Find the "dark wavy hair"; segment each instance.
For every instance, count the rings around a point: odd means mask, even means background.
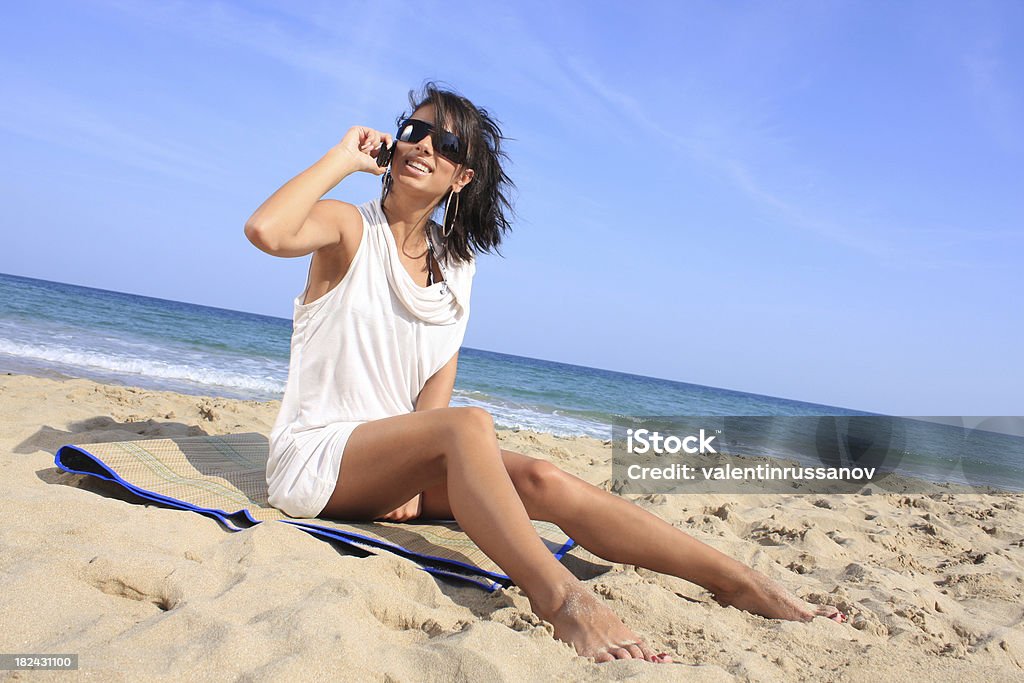
[[[499,247],[504,235],[511,229],[509,217],[515,214],[508,195],[516,187],[502,167],[502,161],[509,158],[502,148],[502,142],[508,139],[503,136],[498,123],[486,109],[476,106],[471,101],[451,90],[441,88],[434,81],[426,81],[419,92],[410,90],[409,101],[412,111],[401,115],[396,122],[396,126],[422,106],[433,104],[435,111],[435,119],[459,137],[468,148],[463,166],[474,170],[474,177],[459,193],[458,212],[450,234],[446,239],[445,252],[447,256],[461,262],[470,260],[475,253],[492,252],[500,253]],[[432,141],[435,150],[439,148],[440,124],[436,129]],[[450,196],[450,191],[440,199],[437,209],[441,209]]]

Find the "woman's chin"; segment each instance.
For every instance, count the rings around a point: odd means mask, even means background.
[[[393,183],[391,192],[399,192],[400,196],[421,200],[426,202],[430,202],[434,201],[443,195],[447,188],[438,189],[430,187],[429,177],[411,177],[400,175],[393,178]]]

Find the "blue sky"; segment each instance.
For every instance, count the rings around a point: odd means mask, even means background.
[[[1018,2],[588,3],[80,2],[11,5],[0,30],[0,145],[4,149],[1,272],[291,318],[291,300],[304,288],[308,259],[277,259],[255,249],[243,236],[244,221],[276,188],[317,160],[355,123],[390,129],[410,90],[429,77],[444,80],[498,116],[508,136],[519,217],[500,257],[480,257],[466,346],[890,414],[1023,415],[1024,253],[1024,5]],[[359,203],[378,193],[378,178],[351,177],[327,196]]]

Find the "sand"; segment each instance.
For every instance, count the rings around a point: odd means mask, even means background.
[[[210,518],[148,504],[96,479],[62,473],[52,459],[63,444],[271,430],[279,403],[206,398],[71,380],[0,374],[0,653],[78,653],[78,672],[0,672],[0,680],[228,680],[572,680],[798,681],[1023,680],[1024,502],[1019,495],[885,494],[858,496],[682,494],[633,496],[634,501],[703,541],[769,575],[806,600],[836,605],[852,617],[847,625],[819,618],[810,623],[778,622],[720,606],[698,586],[630,566],[610,564],[574,551],[567,564],[657,651],[671,653],[677,663],[665,666],[629,660],[599,665],[575,656],[570,647],[556,641],[517,588],[490,593],[436,579],[396,556],[356,557],[284,523],[268,523],[231,533]],[[597,485],[611,484],[610,445],[591,438],[564,438],[524,431],[500,431],[501,447],[547,459]]]

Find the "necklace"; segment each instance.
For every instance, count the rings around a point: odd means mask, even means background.
[[[428,219],[427,224],[424,229],[424,233],[427,241],[430,256],[432,256],[437,263],[443,278],[439,292],[442,298],[448,294],[448,279],[447,272],[441,261],[437,257],[430,234],[430,227],[434,222]],[[430,266],[428,257],[428,287],[434,284],[433,277],[433,270]],[[388,222],[388,229],[390,230],[389,218],[383,204],[383,198],[380,204],[381,213],[384,214],[385,221]]]
[[[440,293],[442,297],[446,295],[448,291],[448,278],[447,273],[443,265],[437,255],[434,248],[433,241],[430,235],[430,224],[429,222],[425,231],[429,252],[438,266],[444,279],[441,284]],[[428,286],[434,284],[433,279],[433,272],[428,260],[428,267],[429,281]]]

